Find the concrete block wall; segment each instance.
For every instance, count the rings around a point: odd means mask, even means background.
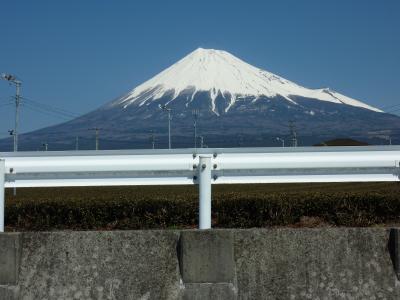
[[[182,292],[183,299],[237,299],[237,287],[235,269],[233,240],[233,232],[228,230],[208,230],[206,231],[186,231],[182,232],[179,246],[179,258],[181,275],[184,285]]]
[[[273,229],[223,230],[146,231],[10,233],[0,234],[0,299],[143,299],[338,299],[400,299],[400,283],[398,279],[400,263],[400,239],[398,229],[370,228],[326,228],[322,229]]]

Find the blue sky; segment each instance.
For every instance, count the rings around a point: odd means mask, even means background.
[[[322,1],[318,0],[248,1],[96,1],[24,1],[14,0],[0,2],[0,73],[5,72],[16,74],[23,82],[22,95],[29,99],[79,114],[90,111],[130,90],[198,47],[224,49],[256,66],[280,75],[299,84],[312,88],[329,87],[347,95],[380,108],[400,104],[398,89],[400,82],[400,0],[377,1],[351,0]],[[62,122],[64,117],[54,113],[42,114],[32,101],[22,107],[21,128],[23,132]],[[4,81],[0,81],[0,138],[13,126],[13,107],[7,104],[15,89]]]

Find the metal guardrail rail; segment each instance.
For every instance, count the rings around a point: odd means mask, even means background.
[[[98,186],[135,185],[174,185],[199,184],[199,229],[211,228],[211,184],[267,183],[333,182],[363,182],[400,181],[400,146],[368,146],[366,147],[309,147],[287,148],[237,148],[150,150],[84,151],[34,152],[14,152],[0,153],[0,232],[4,231],[4,188],[15,187]]]

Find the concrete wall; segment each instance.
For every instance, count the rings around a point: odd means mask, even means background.
[[[248,230],[176,231],[171,230],[159,231],[68,232],[18,233],[0,234],[0,299],[205,299],[400,299],[400,282],[397,277],[400,267],[399,250],[400,242],[398,230],[391,230],[380,228],[328,228],[324,229],[252,229]]]

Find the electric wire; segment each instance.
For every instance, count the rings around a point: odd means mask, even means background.
[[[0,103],[0,107],[10,106],[14,104],[15,103],[9,102],[11,103]]]
[[[54,117],[64,120],[62,121],[67,121],[71,119],[71,117],[67,117],[67,116],[52,112],[41,108],[25,102],[26,103],[21,103],[21,106],[29,109],[36,112],[41,113],[54,118]]]
[[[400,111],[400,108],[396,108],[398,109],[391,110],[386,112],[386,113],[393,114],[395,112],[396,112]]]
[[[71,120],[73,118],[79,117],[79,115],[70,111],[50,105],[44,104],[40,102],[29,98],[21,97],[21,105],[33,111],[47,115],[52,117],[56,117],[61,119],[65,121]],[[145,132],[141,133],[136,132],[132,133],[114,128],[99,128],[99,131],[110,133],[114,133],[126,135],[139,134],[145,134]],[[322,125],[314,127],[306,126],[300,126],[296,125],[296,130],[306,130],[314,132],[320,130],[326,130],[326,125],[320,124]],[[375,128],[377,129],[365,130],[354,130],[354,132],[364,132],[366,131],[375,133],[381,131],[395,131],[400,130],[400,128]],[[15,104],[15,100],[13,96],[8,99],[4,98],[0,98],[0,107],[9,106]],[[384,113],[391,113],[395,112],[400,111],[400,108],[397,108],[400,104],[394,104],[385,108],[395,108]],[[63,134],[67,131],[49,131],[45,133],[52,134]],[[81,135],[85,135],[83,129],[76,129],[75,132]],[[280,125],[289,128],[289,126],[280,122],[276,122]],[[86,130],[93,130],[93,128],[89,128]],[[188,125],[188,129],[192,128]],[[300,138],[303,136],[297,136]],[[308,135],[303,137],[309,137]],[[0,137],[1,139],[6,137]],[[289,132],[287,135],[290,136]],[[68,131],[71,133],[71,130]]]
[[[383,107],[382,110],[388,109],[391,108],[400,106],[400,104],[393,104],[395,105],[391,105]]]
[[[54,106],[47,104],[42,103],[38,101],[29,98],[23,97],[21,97],[24,101],[32,104],[43,110],[46,110],[52,113],[58,114],[68,118],[74,118],[79,117],[79,114],[66,110],[65,109]]]

